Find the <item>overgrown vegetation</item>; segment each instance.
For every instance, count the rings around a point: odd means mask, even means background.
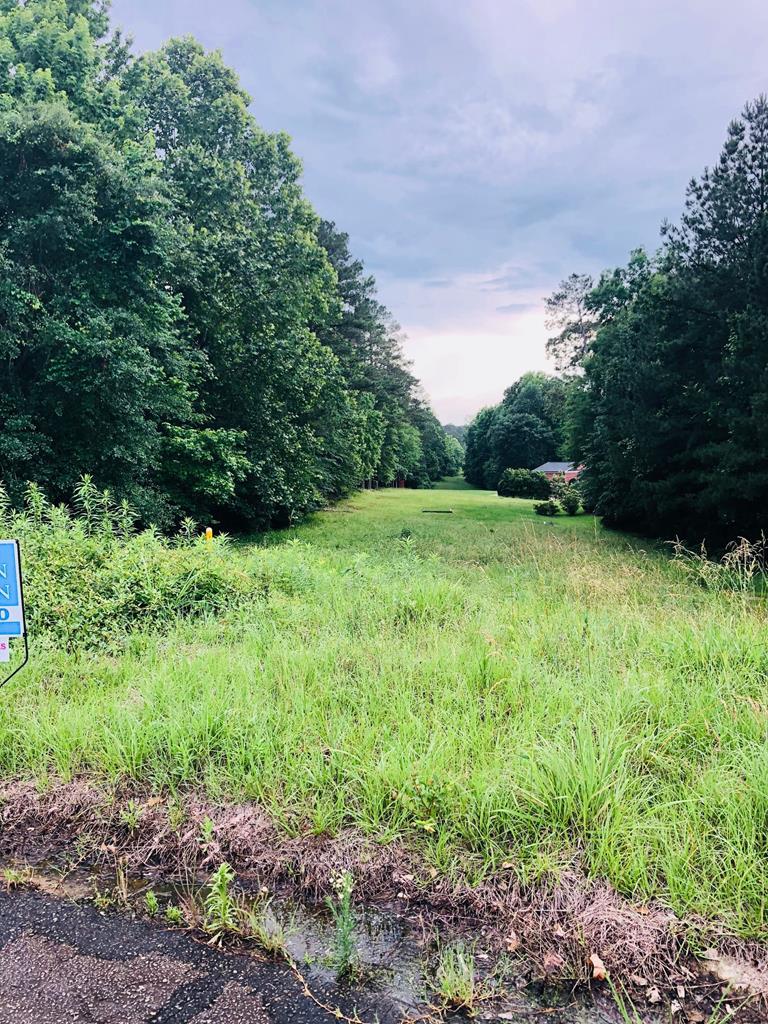
[[[547,527],[528,502],[465,489],[449,493],[453,516],[424,517],[419,492],[389,490],[358,496],[345,512],[324,513],[301,528],[214,552],[233,575],[259,581],[260,597],[216,614],[181,618],[158,632],[149,620],[115,658],[112,638],[94,646],[88,634],[37,614],[31,662],[0,701],[0,771],[5,778],[34,779],[44,785],[82,775],[168,793],[200,786],[215,800],[256,799],[289,834],[329,834],[354,826],[385,842],[397,838],[418,849],[437,875],[460,872],[474,882],[490,871],[511,872],[526,884],[542,881],[576,863],[638,902],[657,896],[679,913],[701,912],[740,934],[768,937],[764,895],[768,881],[764,828],[768,807],[767,626],[760,573],[704,587],[686,563],[600,528],[591,516],[557,517]],[[205,562],[211,552],[199,546],[165,549],[162,558]],[[46,607],[64,600],[67,573],[51,575]],[[211,850],[219,835],[212,819],[199,839]],[[63,630],[70,638],[71,654],[55,642]],[[131,552],[136,538],[108,542]],[[61,559],[80,557],[63,540]],[[143,829],[135,813],[121,827]],[[80,608],[65,611],[80,623]]]
[[[165,538],[154,529],[136,530],[134,510],[124,501],[116,506],[108,492],[99,492],[87,476],[75,489],[73,508],[51,505],[36,485],[27,486],[23,510],[16,511],[0,489],[0,533],[18,538],[24,551],[25,591],[28,627],[34,636],[64,650],[98,649],[116,650],[125,648],[130,634],[151,629],[170,629],[182,618],[203,619],[255,605],[267,585],[257,572],[249,572],[239,560],[227,556],[227,537],[219,536],[207,544],[192,521],[187,519],[177,537]]]

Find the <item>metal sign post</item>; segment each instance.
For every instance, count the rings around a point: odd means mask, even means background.
[[[10,639],[16,637],[22,637],[24,645],[24,659],[9,675],[0,681],[0,687],[4,686],[28,661],[28,644],[24,610],[23,582],[21,568],[20,548],[17,540],[0,540],[0,662],[8,662],[10,658]]]

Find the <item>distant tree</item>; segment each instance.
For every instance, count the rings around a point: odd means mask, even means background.
[[[389,311],[378,301],[374,278],[366,273],[363,264],[350,253],[348,236],[338,230],[333,222],[321,221],[317,236],[337,274],[338,313],[313,325],[316,334],[338,357],[348,381],[353,388],[372,397],[371,413],[382,419],[381,448],[372,468],[371,477],[384,485],[400,478],[414,485],[424,485],[446,474],[447,456],[444,433],[424,398],[405,358],[401,331]],[[418,451],[413,445],[409,427],[415,427],[419,436]]]
[[[573,273],[561,282],[558,288],[546,301],[546,327],[555,333],[547,340],[547,350],[554,358],[557,369],[568,370],[580,364],[588,350],[597,326],[593,310],[590,305],[590,297],[595,283],[590,275]]]
[[[556,442],[554,432],[545,420],[531,413],[513,411],[503,402],[498,411],[491,432],[491,444],[494,454],[494,465],[492,475],[498,479],[505,468],[521,468],[532,469],[556,455]]]
[[[447,460],[446,471],[445,475],[454,476],[460,473],[463,466],[465,451],[463,446],[455,435],[447,434],[445,443]]]
[[[465,477],[469,482],[488,489],[495,489],[503,472],[511,468],[532,469],[543,462],[563,456],[566,443],[569,395],[577,386],[577,378],[559,378],[540,373],[527,373],[506,390],[502,402],[497,406],[482,411],[468,427],[465,461]]]
[[[487,481],[492,478],[495,471],[496,462],[491,440],[491,433],[496,417],[497,407],[489,407],[480,411],[467,428],[464,467],[464,476],[468,482],[483,489],[491,486]]]
[[[456,438],[463,447],[465,443],[467,429],[466,425],[445,424],[443,428],[448,435]]]

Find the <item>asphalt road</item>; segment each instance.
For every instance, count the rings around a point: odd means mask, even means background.
[[[187,933],[169,930],[122,914],[100,912],[95,906],[78,904],[33,891],[21,890],[11,893],[0,893],[0,1024],[68,1024],[72,1022],[97,1022],[103,1024],[299,1024],[326,1022],[331,1018],[303,994],[301,983],[285,965],[203,946]],[[400,1017],[386,1007],[369,1008],[382,1022]],[[336,992],[331,996],[343,1006],[344,994]],[[350,993],[347,1011],[354,1010]]]

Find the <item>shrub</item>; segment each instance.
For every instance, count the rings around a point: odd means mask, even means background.
[[[558,500],[568,487],[564,474],[559,473],[553,475],[550,481],[550,496],[551,496]]]
[[[550,500],[540,502],[534,505],[533,509],[536,514],[544,516],[555,516],[561,511],[560,506],[554,499],[548,499]]]
[[[545,474],[526,469],[516,468],[509,468],[504,471],[497,485],[497,492],[500,497],[512,497],[546,499],[550,496],[550,484]]]
[[[570,516],[574,516],[578,513],[580,505],[580,496],[577,490],[572,486],[567,486],[559,498],[559,501],[564,511]]]
[[[181,617],[200,617],[245,605],[265,589],[256,572],[245,571],[227,555],[227,538],[221,534],[209,546],[189,519],[175,538],[164,538],[153,528],[137,532],[129,504],[114,505],[108,492],[100,492],[86,476],[76,490],[73,511],[64,506],[52,506],[35,484],[28,485],[24,510],[14,511],[0,489],[0,534],[18,538],[21,542],[28,627],[66,649],[83,648],[117,649],[125,643],[127,635],[140,629],[171,627]]]

